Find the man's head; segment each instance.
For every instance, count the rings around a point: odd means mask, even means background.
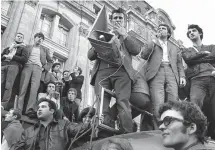
[[[24,38],[24,34],[23,34],[19,32],[20,33],[17,33],[15,38],[15,42],[18,43],[18,44],[23,42]]]
[[[55,91],[56,87],[56,86],[55,82],[50,81],[47,85],[47,91],[46,89],[47,93],[53,93]]]
[[[133,150],[133,148],[129,141],[127,139],[119,138],[112,138],[110,139],[109,139],[102,145],[101,150]]]
[[[41,32],[37,33],[34,35],[34,44],[38,46],[41,45],[44,40],[44,38],[45,38],[43,33]]]
[[[188,25],[187,37],[192,41],[195,41],[199,39],[202,40],[203,38],[203,32],[202,27],[201,29],[198,25],[192,24],[190,25]]]
[[[38,119],[40,120],[44,120],[44,121],[54,117],[54,113],[56,112],[57,108],[56,104],[52,101],[48,99],[44,98],[41,98],[38,103],[37,114]]]
[[[76,99],[77,95],[77,90],[73,88],[70,88],[68,91],[67,96],[69,101],[74,101]]]
[[[123,9],[122,8],[118,8],[118,9],[113,10],[110,17],[110,20],[113,26],[113,27],[117,25],[119,25],[123,27],[127,26],[126,25],[126,16]]]
[[[171,32],[172,34],[171,29],[167,24],[159,24],[158,28],[157,33],[158,38],[165,39],[166,37],[168,40],[171,36]]]
[[[56,73],[60,71],[61,64],[57,62],[53,64],[52,67],[52,72],[56,72]]]
[[[92,118],[95,114],[96,111],[95,108],[90,109],[92,108],[91,107],[87,107],[83,109],[79,115],[79,117],[78,117],[80,121],[84,122],[88,120],[85,119],[88,117],[89,119],[93,119]],[[88,114],[90,116],[87,116]]]
[[[80,75],[82,74],[82,69],[80,67],[76,66],[73,70],[75,74],[76,73]]]
[[[5,116],[5,121],[9,121],[18,120],[21,118],[21,114],[19,110],[15,109],[10,109],[9,111]]]
[[[69,70],[65,70],[64,72],[63,70],[63,78],[68,78],[69,76]]]
[[[206,131],[207,125],[207,120],[206,118],[197,105],[190,102],[184,102],[186,101],[181,102],[177,101],[169,101],[161,106],[159,110],[160,119],[159,124],[159,129],[162,131],[163,141],[164,146],[176,148],[185,146],[185,144],[191,140],[195,140],[202,142],[204,142],[204,135]]]

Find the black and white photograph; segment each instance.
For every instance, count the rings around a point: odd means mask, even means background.
[[[215,0],[210,0],[1,0],[1,146],[0,150],[215,150],[215,42],[214,38],[215,16]]]

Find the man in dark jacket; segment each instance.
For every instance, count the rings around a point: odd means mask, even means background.
[[[200,109],[196,104],[190,102],[182,101],[183,102],[177,101],[170,101],[160,106],[159,111],[160,119],[159,124],[159,128],[162,132],[163,142],[164,146],[169,148],[173,148],[176,150],[205,150],[207,149],[204,144],[205,140],[205,134],[207,127],[207,119]]]
[[[210,136],[215,139],[215,78],[214,74],[215,70],[215,45],[204,45],[202,44],[203,34],[203,30],[197,25],[190,25],[188,26],[187,37],[192,41],[193,45],[193,46],[188,48],[184,48],[182,54],[183,58],[187,64],[188,68],[187,69],[187,76],[190,81],[191,86],[190,91],[190,100],[198,105],[199,107],[209,111],[209,112],[207,116],[210,123],[209,128],[209,132],[208,132]],[[203,104],[207,104],[208,108],[203,108]]]
[[[68,119],[71,122],[78,122],[79,110],[79,106],[77,102],[78,101],[80,101],[76,98],[77,96],[77,90],[73,88],[71,88],[68,90],[67,97],[63,97],[61,101],[61,109],[63,112],[64,118],[65,116],[67,120]]]
[[[20,140],[19,141],[15,146],[15,150],[67,150],[69,145],[71,141],[70,139],[74,137],[77,133],[81,134],[86,131],[89,127],[91,125],[87,124],[76,124],[72,123],[67,120],[57,120],[54,118],[54,114],[57,108],[54,102],[50,100],[43,98],[41,98],[38,105],[37,115],[39,122],[24,131]]]
[[[3,109],[8,110],[8,102],[11,98],[12,91],[14,84],[16,78],[18,74],[21,70],[23,66],[27,61],[28,58],[27,57],[28,53],[26,49],[24,49],[25,45],[23,42],[24,36],[22,33],[17,33],[15,39],[15,40],[11,45],[11,46],[4,49],[1,55],[1,86],[2,90],[1,95],[3,96],[2,98],[1,105],[5,108]]]
[[[3,135],[1,147],[2,150],[12,150],[14,149],[14,145],[17,143],[20,138],[22,133],[24,130],[19,120],[21,118],[21,114],[20,114],[19,110],[10,109],[10,110],[5,116],[5,120],[0,124],[2,125],[1,128]]]
[[[121,60],[114,64],[108,58],[104,59],[98,55],[101,55],[95,51],[95,48],[91,48],[88,52],[88,58],[91,60],[96,60],[91,76],[92,76],[91,83],[93,85],[95,85],[95,91],[96,95],[100,95],[100,90],[101,86],[107,89],[112,90],[114,89],[116,94],[116,100],[120,121],[122,126],[121,131],[125,133],[133,132],[133,128],[131,112],[129,101],[131,93],[131,85],[134,80],[134,76],[135,72],[132,66],[132,55],[135,56],[140,52],[140,47],[136,41],[132,37],[127,34],[125,27],[125,23],[126,17],[124,13],[122,8],[116,9],[118,10],[113,10],[110,20],[113,26],[113,30],[112,32],[114,35],[113,39],[113,43],[116,43],[113,49],[116,53],[114,58],[110,58],[116,60]],[[111,97],[106,92],[104,96],[103,109],[104,121],[103,123],[109,126],[114,127],[114,123],[113,119],[111,115],[110,108],[109,106]]]
[[[65,83],[64,90],[64,95],[66,90],[66,94],[69,89],[70,88],[75,88],[77,91],[77,100],[78,98],[81,103],[82,95],[81,90],[84,80],[84,76],[82,74],[82,69],[80,67],[76,66],[73,70],[73,71],[69,76],[69,72],[65,72],[64,70],[65,77],[64,75],[63,82]],[[65,94],[64,96],[66,96]]]

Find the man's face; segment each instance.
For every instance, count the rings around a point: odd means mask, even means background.
[[[158,29],[157,33],[158,37],[164,39],[162,38],[167,38],[168,34],[168,30],[166,26],[159,26]]]
[[[196,28],[190,28],[192,29],[188,29],[188,35],[190,39],[191,40],[200,39],[200,35],[201,35]]]
[[[47,86],[47,93],[51,93],[55,91],[55,85],[53,83],[49,83]]]
[[[175,120],[173,119],[170,123],[169,125],[165,126],[163,122],[159,127],[160,130],[162,131],[163,143],[165,147],[180,147],[184,145],[189,139],[189,137],[187,129],[184,125],[182,121]],[[175,110],[166,110],[161,116],[160,120],[165,120],[165,117],[171,117],[183,120],[184,119],[180,112]]]
[[[5,116],[5,121],[11,121],[15,120],[15,116],[13,114],[14,110],[10,110]]]
[[[68,98],[70,101],[74,101],[76,97],[76,95],[74,91],[69,91],[68,94]]]
[[[53,116],[54,110],[49,108],[48,102],[41,102],[38,106],[37,115],[38,119],[42,120],[46,120],[50,117]]]
[[[34,41],[35,45],[41,45],[44,40],[43,40],[42,36],[38,37],[39,36],[35,37]]]
[[[15,41],[19,43],[22,43],[24,38],[25,37],[21,34],[17,34],[15,38]]]
[[[115,13],[112,15],[112,19],[111,22],[114,27],[118,25],[123,26],[121,27],[125,27],[125,21],[124,14],[122,13]]]
[[[53,70],[56,72],[59,72],[60,68],[60,65],[56,65]]]
[[[63,77],[64,78],[68,78],[69,74],[69,72],[64,72]]]

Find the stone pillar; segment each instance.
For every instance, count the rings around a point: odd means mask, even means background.
[[[25,1],[13,1],[12,7],[11,10],[10,18],[7,28],[5,30],[3,35],[2,36],[2,41],[1,39],[2,44],[1,47],[2,49],[10,45],[12,41],[13,41],[17,31],[23,11],[25,3]]]
[[[70,50],[67,61],[65,62],[65,66],[64,70],[71,70],[75,64],[77,57],[76,59],[78,46],[79,36],[79,25],[74,25],[72,29],[70,29],[68,42],[68,46],[70,49]]]
[[[59,15],[55,15],[54,19],[53,17],[52,27],[50,33],[50,38],[54,41],[56,41],[56,37],[59,35],[57,35],[58,31],[57,33],[59,23],[60,17]]]

